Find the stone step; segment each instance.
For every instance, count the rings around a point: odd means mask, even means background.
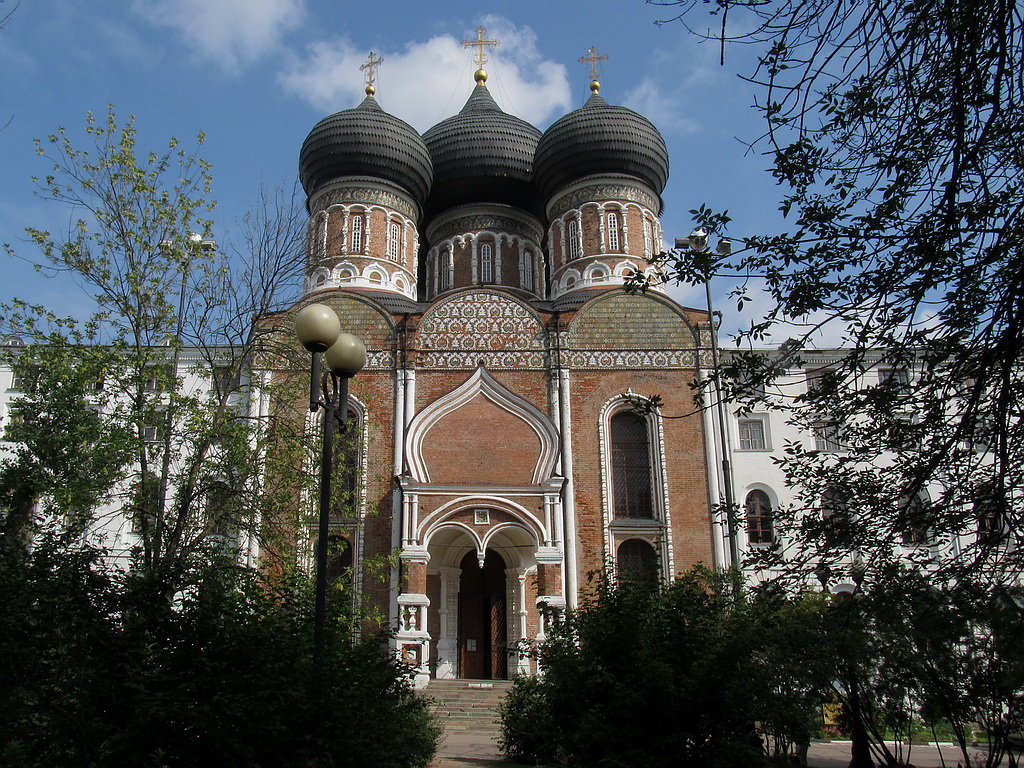
[[[440,717],[446,731],[452,733],[474,733],[496,739],[500,730],[498,722],[498,708],[512,685],[511,681],[499,680],[489,681],[459,679],[455,680],[431,680],[422,694],[432,702],[435,713]]]

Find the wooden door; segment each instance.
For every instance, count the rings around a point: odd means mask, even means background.
[[[494,550],[487,550],[483,568],[480,567],[476,552],[469,552],[462,560],[459,592],[458,643],[459,676],[465,678],[488,679],[503,679],[507,677],[507,632],[505,590],[505,563]]]

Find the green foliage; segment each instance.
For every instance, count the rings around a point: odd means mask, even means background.
[[[1020,506],[1014,498],[1024,481],[1024,443],[1021,433],[1024,386],[1020,364],[1024,327],[1021,321],[1024,163],[1019,138],[1024,127],[1024,21],[1015,2],[970,6],[950,0],[895,5],[808,0],[780,4],[733,0],[702,4],[675,0],[649,0],[676,9],[687,30],[706,28],[695,17],[709,11],[724,54],[729,43],[740,42],[757,57],[753,72],[742,73],[753,87],[766,130],[757,143],[772,160],[787,230],[742,238],[730,257],[716,260],[701,249],[674,250],[664,261],[681,282],[717,274],[762,275],[770,304],[765,316],[739,335],[739,347],[763,345],[769,334],[794,337],[774,355],[743,354],[722,373],[728,395],[750,406],[755,400],[739,386],[750,381],[769,383],[782,369],[802,364],[794,350],[821,343],[816,334],[823,326],[842,338],[843,352],[820,387],[785,403],[800,428],[825,420],[842,431],[844,455],[791,447],[784,462],[788,484],[804,491],[795,511],[813,517],[829,487],[842,484],[853,508],[845,550],[820,528],[803,529],[797,519],[781,533],[802,546],[794,568],[806,570],[808,561],[839,562],[855,548],[873,568],[905,557],[900,544],[921,525],[907,518],[902,501],[927,491],[926,526],[939,546],[927,554],[917,553],[939,580],[977,578],[980,583],[1009,585],[1021,571],[1021,549],[1005,546],[1008,534],[1021,530]],[[696,223],[723,234],[728,218],[703,208],[693,211]],[[980,518],[987,517],[998,535],[977,536]],[[891,369],[908,371],[907,381],[878,375]]]
[[[0,716],[6,725],[0,737],[0,764],[30,766],[184,766],[209,765],[314,766],[426,766],[432,757],[439,731],[422,699],[413,693],[383,636],[353,641],[349,635],[333,633],[321,667],[313,670],[308,590],[289,588],[274,595],[251,573],[228,566],[208,569],[194,587],[177,598],[174,608],[153,603],[144,582],[101,568],[101,552],[53,546],[45,540],[31,553],[0,558],[0,579],[5,585],[5,599],[0,606]]]
[[[815,713],[828,682],[827,665],[819,662],[826,650],[816,633],[822,626],[805,619],[815,616],[814,604],[803,605],[772,595],[749,596],[737,591],[735,577],[698,568],[660,588],[635,582],[599,584],[594,595],[553,628],[538,657],[544,672],[538,680],[518,681],[503,711],[503,743],[509,754],[522,758],[549,759],[557,755],[573,766],[753,766],[767,763],[770,755],[783,755],[808,738]],[[794,652],[795,643],[812,640],[801,653]]]

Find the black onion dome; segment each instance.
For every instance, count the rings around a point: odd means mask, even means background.
[[[669,162],[668,151],[663,137],[648,119],[625,107],[609,105],[596,91],[582,107],[558,119],[545,131],[538,144],[534,166],[535,180],[546,200],[561,188],[583,177],[598,174],[623,174],[642,180],[660,195],[667,182]]]
[[[532,163],[541,131],[525,121],[502,111],[494,101],[483,83],[475,86],[472,94],[459,113],[442,121],[427,131],[424,136],[434,166],[434,180],[427,206],[428,215],[462,204],[476,202],[509,204],[534,213],[539,212],[539,199],[532,181]]]
[[[432,179],[432,166],[429,153],[422,138],[412,126],[383,110],[369,94],[357,108],[340,111],[323,119],[309,133],[300,151],[300,180],[308,196],[326,183],[345,176],[366,176],[379,178],[397,185],[409,193],[421,206],[425,203]]]

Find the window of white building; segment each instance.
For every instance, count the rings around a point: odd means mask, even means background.
[[[766,431],[766,426],[764,420],[759,418],[743,418],[738,420],[738,428],[739,446],[740,450],[767,450],[768,446]]]

